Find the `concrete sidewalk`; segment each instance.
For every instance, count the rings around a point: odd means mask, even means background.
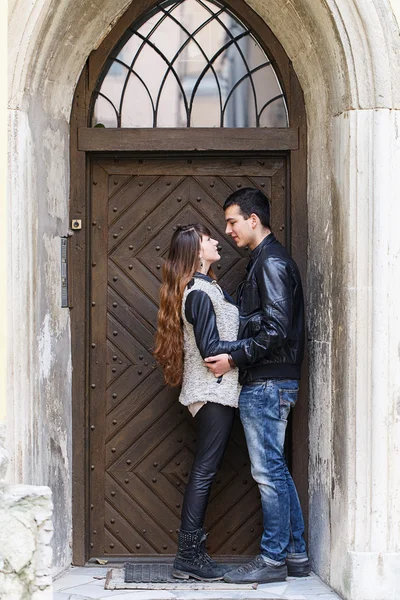
[[[273,600],[340,600],[339,596],[323,583],[315,574],[305,578],[290,578],[285,582],[259,585],[256,590],[240,589],[240,586],[231,586],[229,590],[219,590],[210,588],[206,590],[120,590],[108,591],[103,588],[108,568],[86,567],[72,567],[58,579],[54,581],[54,600],[87,600],[91,599],[104,600],[114,597],[119,600],[236,600],[266,599]]]

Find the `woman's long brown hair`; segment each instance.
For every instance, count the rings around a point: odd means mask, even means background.
[[[160,301],[158,315],[158,323],[155,344],[154,356],[163,369],[165,382],[169,385],[176,386],[181,385],[183,372],[183,332],[181,315],[183,294],[186,286],[193,277],[194,273],[198,270],[201,239],[203,235],[210,236],[211,234],[207,227],[199,224],[192,224],[178,227],[172,237],[168,257],[163,266],[162,275],[162,284],[160,290]],[[214,277],[210,268],[209,275]]]

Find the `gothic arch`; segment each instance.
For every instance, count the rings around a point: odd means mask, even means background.
[[[394,107],[398,104],[400,93],[396,84],[397,66],[395,60],[390,60],[391,51],[398,55],[395,40],[397,26],[393,13],[377,1],[367,7],[354,0],[339,3],[332,0],[316,8],[310,0],[300,0],[283,6],[280,2],[265,3],[254,1],[248,3],[270,26],[290,57],[305,93],[310,95],[309,103],[316,100],[320,104],[319,94],[311,91],[321,82],[327,85],[334,115],[347,108]],[[51,92],[48,108],[68,117],[73,95],[73,83],[77,81],[87,57],[101,42],[130,4],[124,0],[117,3],[106,2],[100,14],[96,6],[78,6],[66,0],[60,3],[48,0],[40,6],[36,5],[32,13],[25,11],[23,1],[16,1],[11,11],[11,39],[16,41],[15,52],[11,51],[10,70],[10,103],[14,109],[39,90]],[[377,44],[380,52],[373,51]]]

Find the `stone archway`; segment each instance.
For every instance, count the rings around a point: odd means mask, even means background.
[[[132,560],[167,558],[175,554],[181,502],[192,457],[193,421],[179,407],[173,390],[160,387],[161,371],[151,371],[150,360],[156,326],[154,304],[157,300],[162,261],[172,225],[190,219],[206,223],[211,213],[224,256],[227,241],[222,225],[219,201],[231,190],[250,185],[270,188],[274,233],[290,248],[305,283],[307,271],[306,122],[303,96],[289,60],[265,23],[243,1],[229,0],[229,19],[236,22],[243,40],[252,35],[268,57],[280,79],[288,113],[288,128],[282,119],[277,128],[255,126],[261,121],[242,120],[240,129],[234,128],[238,115],[226,127],[223,107],[218,121],[204,121],[211,115],[210,104],[201,111],[202,127],[193,115],[190,96],[185,118],[168,122],[177,128],[165,127],[166,118],[177,119],[171,108],[182,96],[174,98],[172,89],[168,90],[165,116],[155,96],[164,92],[162,77],[152,83],[146,81],[150,64],[152,78],[164,43],[157,41],[153,20],[157,3],[148,0],[146,7],[132,3],[113,30],[87,60],[75,92],[71,121],[71,169],[70,218],[82,218],[82,228],[71,241],[71,263],[74,276],[74,305],[71,317],[73,380],[73,420],[74,522],[73,561],[78,564],[102,558]],[[249,466],[240,424],[235,426],[208,509],[205,525],[210,536],[210,552],[224,558],[253,555],[258,549],[260,519],[254,512],[258,490],[245,470]],[[150,50],[155,44],[154,57],[142,60],[145,72],[136,74],[154,95],[154,112],[148,112],[149,122],[141,111],[148,100],[132,90],[132,98],[122,104],[132,110],[132,120],[121,115],[112,123],[107,116],[95,117],[113,127],[129,122],[129,128],[91,127],[93,116],[107,96],[106,87],[115,83],[114,69],[105,76],[116,47],[119,56],[125,54],[121,47],[139,22],[139,31],[151,14]],[[299,402],[289,428],[286,451],[306,520],[308,515],[308,375],[305,361]],[[212,26],[213,53],[224,52],[228,32],[203,4],[188,1],[192,30]],[[242,257],[217,265],[219,283],[232,294],[243,276]],[[101,187],[103,167],[110,174],[110,215],[106,222],[94,212],[105,197],[97,194]],[[174,10],[181,10],[179,22],[184,26],[185,3],[171,5],[172,16],[162,10],[163,39],[170,44],[173,33],[167,34],[168,22],[175,24]],[[127,362],[119,374],[117,365],[101,366],[107,354],[105,345],[112,350],[109,360]],[[130,254],[127,265],[120,264],[118,257],[123,248]],[[162,67],[168,63],[179,81],[179,68],[165,56]],[[162,421],[168,418],[171,400],[175,414],[172,427]],[[103,245],[105,227],[111,232],[113,243]],[[238,178],[233,177],[233,160],[242,165]],[[147,173],[155,180],[141,181],[134,192],[135,182]],[[122,167],[128,176],[124,184],[117,173]],[[86,322],[86,344],[82,344],[82,322]],[[100,300],[100,288],[110,299],[110,303]],[[89,414],[90,426],[82,429],[85,414]],[[154,153],[162,149],[164,159],[160,163]],[[111,253],[106,261],[99,259],[104,250]],[[164,180],[168,173],[176,175],[176,181]],[[138,512],[139,505],[147,507],[142,517]],[[130,202],[119,205],[120,194]],[[224,472],[230,472],[229,479],[222,482]],[[122,296],[127,310],[121,314]],[[137,242],[125,244],[128,235]],[[117,332],[115,323],[115,318],[123,328]],[[235,54],[230,54],[229,63],[233,66]],[[258,81],[269,76],[258,72]],[[102,461],[104,444],[109,448]],[[97,259],[84,259],[93,252]],[[161,227],[160,214],[167,218]],[[295,143],[285,140],[289,133]],[[206,180],[204,167],[212,178]],[[250,489],[241,494],[243,484]],[[225,69],[224,82],[230,81]],[[108,369],[109,380],[102,379]]]
[[[386,3],[376,0],[367,5],[351,0],[316,5],[309,0],[249,3],[270,26],[291,59],[305,95],[308,121],[309,183],[308,199],[309,245],[308,301],[311,405],[310,428],[310,548],[315,570],[347,598],[376,599],[378,587],[383,598],[395,598],[395,575],[399,568],[399,551],[391,515],[399,513],[399,498],[394,492],[399,483],[396,462],[397,413],[393,409],[394,395],[400,387],[397,374],[398,290],[394,283],[399,236],[391,224],[400,213],[393,194],[396,184],[393,166],[399,151],[395,130],[400,125],[397,110],[400,104],[399,63],[389,55],[399,56],[398,23]],[[105,1],[100,14],[97,6],[64,1],[36,3],[28,10],[26,0],[16,0],[11,7],[10,100],[11,160],[9,224],[11,248],[9,306],[13,308],[10,321],[9,432],[14,480],[51,485],[56,499],[55,536],[56,564],[60,570],[70,561],[71,487],[71,352],[69,314],[59,304],[59,237],[68,233],[69,166],[68,162],[69,118],[76,81],[90,51],[100,43],[129,3]]]

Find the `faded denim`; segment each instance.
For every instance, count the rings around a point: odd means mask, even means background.
[[[299,381],[291,379],[268,379],[243,386],[239,400],[240,416],[244,429],[251,462],[252,476],[258,484],[261,496],[264,529],[261,540],[261,553],[265,558],[280,564],[285,561],[287,554],[307,556],[304,538],[304,522],[296,488],[288,469],[284,455],[284,443],[288,414],[297,401]]]

